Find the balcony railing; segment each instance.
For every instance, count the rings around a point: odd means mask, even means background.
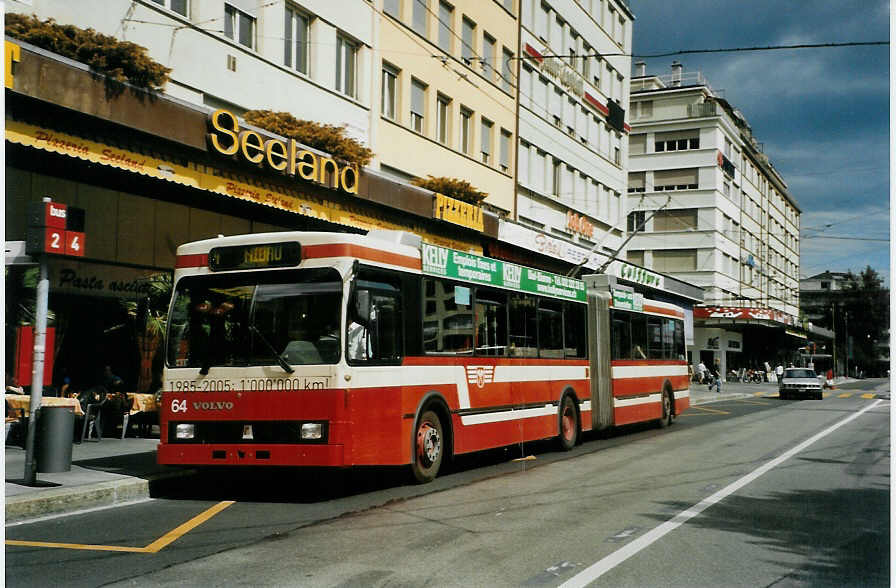
[[[688,117],[693,118],[716,116],[718,112],[717,103],[713,102],[704,102],[706,103],[689,104],[687,108]]]

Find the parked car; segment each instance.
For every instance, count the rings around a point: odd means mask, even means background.
[[[783,399],[801,396],[822,400],[822,381],[818,376],[813,369],[803,368],[787,368],[784,371],[779,383],[779,396]]]

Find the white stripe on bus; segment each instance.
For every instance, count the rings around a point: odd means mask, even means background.
[[[632,365],[630,366],[612,366],[612,377],[615,379],[666,376],[679,376],[688,374],[688,370],[686,365]]]
[[[655,403],[659,403],[661,399],[661,394],[649,394],[651,395],[625,399],[614,398],[614,403],[615,407],[624,407]]]
[[[553,415],[557,415],[557,408],[550,404],[547,404],[543,407],[485,413],[474,415],[467,415],[461,416],[461,421],[463,425],[475,425],[526,419]]]

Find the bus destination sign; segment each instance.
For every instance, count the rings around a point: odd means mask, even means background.
[[[554,297],[569,300],[586,301],[584,282],[571,278],[502,261],[424,243],[422,247],[423,261],[423,273],[475,283]]]
[[[301,260],[301,245],[297,242],[285,242],[281,243],[273,243],[217,247],[210,250],[209,257],[209,267],[211,271],[241,270],[297,266]]]

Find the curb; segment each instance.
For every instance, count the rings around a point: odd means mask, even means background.
[[[196,474],[194,469],[186,469],[159,473],[142,478],[128,476],[121,479],[73,486],[52,488],[36,492],[5,497],[5,524],[21,522],[36,518],[55,515],[66,514],[151,498],[151,487],[165,481]]]
[[[65,513],[133,501],[144,498],[149,498],[150,494],[149,490],[150,480],[137,478],[124,479],[68,488],[54,488],[41,491],[37,493],[7,497],[5,507],[5,520],[6,524],[43,516]]]

